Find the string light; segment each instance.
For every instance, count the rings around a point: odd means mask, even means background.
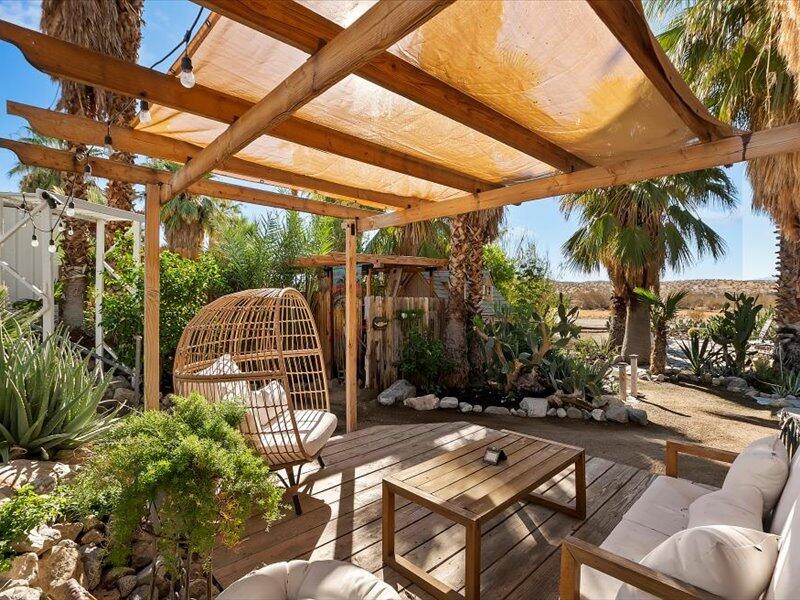
[[[87,163],[84,168],[83,175],[83,180],[86,185],[90,185],[94,183],[94,177],[93,177],[91,164]]]
[[[75,208],[74,201],[70,199],[69,203],[68,203],[66,208],[65,213],[68,217],[74,217],[76,212]]]
[[[35,248],[39,246],[39,241],[35,233],[32,236],[31,241],[31,245],[34,249]]]
[[[139,105],[139,119],[142,124],[146,125],[151,123],[152,119],[151,114],[149,108],[149,102],[145,100],[140,100]]]
[[[49,241],[48,248],[48,252],[52,254],[56,253],[56,247],[54,239],[51,237]]]
[[[104,138],[104,147],[108,156],[111,157],[114,152],[113,143],[112,137],[110,133],[110,122],[108,125],[108,130]]]
[[[70,237],[74,234],[74,229],[71,227],[70,227],[67,232],[67,236]]]
[[[191,88],[195,85],[196,79],[193,71],[193,67],[191,59],[188,55],[184,55],[181,61],[181,71],[179,77],[181,84],[186,88]]]

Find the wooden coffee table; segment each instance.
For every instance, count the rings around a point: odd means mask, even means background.
[[[480,598],[481,525],[517,501],[525,500],[537,503],[580,519],[586,519],[585,449],[512,432],[502,431],[493,433],[488,437],[399,472],[383,479],[382,543],[384,563],[439,598],[458,598],[457,591],[430,575],[423,569],[395,553],[395,496],[400,496],[464,526],[466,531],[465,556],[465,597],[469,600]],[[542,483],[574,464],[576,480],[575,506],[553,501],[533,491]],[[483,460],[485,449],[493,446],[502,448],[509,458],[496,466],[486,464]]]

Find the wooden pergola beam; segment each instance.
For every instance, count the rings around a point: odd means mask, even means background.
[[[229,124],[235,122],[252,107],[255,103],[196,84],[192,89],[183,88],[175,77],[118,59],[0,20],[0,38],[15,45],[34,67],[51,75],[112,91],[119,94],[140,98],[181,111]],[[468,192],[499,188],[499,184],[390,148],[297,117],[291,116],[270,131],[270,136]]]
[[[731,126],[720,121],[709,114],[708,110],[697,98],[664,52],[659,43],[654,37],[646,20],[643,8],[639,0],[587,0],[589,4],[596,14],[625,49],[660,94],[692,132],[701,140],[715,140],[735,135],[738,131]]]
[[[628,160],[611,167],[595,167],[577,172],[552,176],[513,185],[504,188],[456,198],[388,214],[369,217],[358,222],[361,231],[456,215],[473,211],[500,207],[543,198],[636,182],[663,176],[709,168],[776,154],[800,151],[800,122],[789,125],[735,136],[711,142],[701,143],[642,158]]]
[[[442,269],[447,268],[449,260],[414,256],[388,255],[362,253],[356,253],[356,264],[371,264],[378,268],[382,266],[391,267],[412,267]],[[331,252],[324,255],[302,256],[290,262],[292,266],[307,268],[342,266],[346,265],[346,254],[342,252]]]
[[[181,192],[213,170],[222,162],[268,131],[280,124],[308,103],[397,41],[401,39],[451,4],[455,0],[394,0],[379,2],[312,56],[206,147],[190,162],[173,174],[169,186],[162,189],[162,199]]]
[[[82,173],[86,162],[92,166],[93,175],[107,179],[136,184],[161,184],[163,188],[170,181],[171,172],[134,165],[130,165],[97,157],[88,157],[85,162],[77,162],[71,152],[0,138],[0,148],[5,148],[15,153],[22,163],[67,172]],[[207,179],[196,181],[188,190],[193,193],[276,208],[281,208],[347,219],[368,217],[375,212],[319,201],[313,200]]]
[[[388,206],[399,208],[409,208],[428,201],[353,187],[266,166],[236,157],[229,157],[215,170],[220,174],[246,178],[264,183],[272,183],[302,190],[312,191],[381,208]],[[109,128],[106,124],[82,117],[52,111],[12,101],[7,101],[7,113],[25,118],[32,128],[43,135],[83,144],[101,146]],[[111,125],[110,130],[114,147],[118,150],[181,163],[185,163],[201,151],[202,147],[181,140],[121,126]]]
[[[561,171],[569,172],[590,166],[585,161],[508,117],[385,50],[354,72],[365,79],[546,163]],[[198,0],[202,4],[217,13],[292,46],[309,54],[313,54],[330,42],[343,30],[341,26],[293,0]]]

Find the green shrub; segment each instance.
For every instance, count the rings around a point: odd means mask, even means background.
[[[750,340],[754,334],[759,314],[763,307],[757,301],[755,297],[740,293],[736,294],[726,293],[725,297],[727,301],[720,314],[713,317],[707,322],[707,330],[712,340],[719,345],[722,358],[729,373],[736,375],[741,375],[749,364],[751,358],[754,353],[750,348]]]
[[[407,331],[401,353],[401,358],[398,364],[399,374],[416,386],[428,392],[438,391],[438,382],[448,369],[449,363],[445,355],[445,348],[442,341],[425,332],[417,325],[412,327]]]
[[[117,418],[114,411],[104,411],[97,413],[112,375],[89,369],[89,359],[81,356],[69,340],[56,332],[43,342],[30,330],[20,326],[8,327],[4,325],[0,330],[0,457],[7,462],[11,448],[22,448],[32,455],[49,458],[60,450],[76,448],[97,438],[111,427]]]
[[[232,546],[241,538],[246,520],[257,509],[267,524],[277,518],[282,494],[264,460],[251,449],[237,428],[245,409],[240,405],[228,403],[211,404],[196,393],[186,398],[175,398],[173,413],[152,411],[127,417],[104,441],[77,477],[75,485],[95,490],[109,499],[110,539],[109,556],[113,564],[125,564],[136,531],[154,512],[157,517],[158,546],[168,569],[175,574],[180,557],[175,545],[181,544],[208,565],[216,539]]]
[[[545,362],[551,386],[555,389],[559,389],[569,394],[578,394],[588,402],[590,398],[597,398],[603,394],[605,378],[609,375],[612,365],[610,360],[599,358],[589,362],[580,357],[561,351],[556,351],[549,354]]]
[[[160,301],[159,305],[160,349],[163,370],[171,371],[175,351],[181,334],[190,320],[209,300],[210,291],[219,287],[219,272],[215,263],[208,255],[201,256],[199,260],[186,259],[177,254],[162,250],[160,257]],[[134,266],[127,246],[121,248],[113,257],[122,282],[110,278],[106,279],[106,292],[103,298],[103,328],[123,363],[132,365],[135,357],[135,336],[143,336],[144,294],[144,268]]]
[[[19,541],[31,530],[43,524],[53,522],[61,512],[62,501],[60,497],[53,495],[40,495],[36,493],[31,485],[26,485],[15,491],[14,495],[0,506],[0,571],[7,570],[10,566],[11,559],[17,554],[13,548],[14,544]]]

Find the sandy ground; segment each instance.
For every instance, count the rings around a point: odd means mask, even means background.
[[[777,419],[770,408],[759,406],[750,399],[738,394],[686,384],[656,383],[640,381],[640,393],[644,395],[643,406],[648,412],[650,424],[646,427],[629,424],[587,422],[569,419],[546,418],[538,419],[468,413],[464,414],[454,410],[442,410],[419,412],[402,406],[384,407],[375,402],[376,391],[361,390],[358,417],[359,427],[367,427],[372,425],[451,421],[466,421],[497,429],[510,429],[555,440],[584,446],[589,454],[656,472],[663,472],[664,448],[666,439],[674,439],[738,451],[754,440],[774,432],[777,428]],[[726,470],[723,465],[689,457],[680,459],[680,475],[689,479],[720,486]],[[344,422],[344,393],[338,386],[332,392],[333,411],[339,416],[341,430]]]

